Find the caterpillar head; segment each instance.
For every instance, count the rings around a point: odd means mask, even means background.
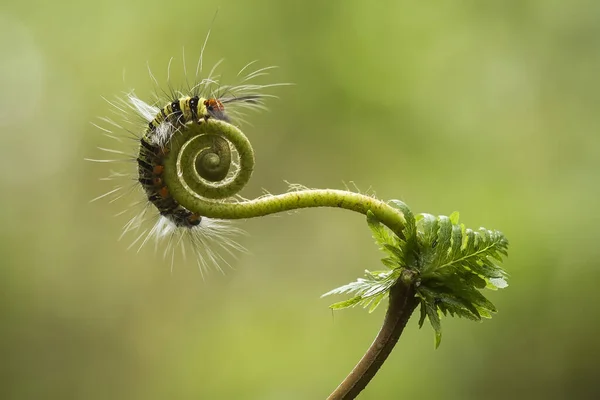
[[[229,122],[229,117],[225,113],[225,108],[222,102],[216,98],[212,98],[202,101],[205,109],[202,114],[206,117],[204,118],[212,117],[212,118],[224,121]]]

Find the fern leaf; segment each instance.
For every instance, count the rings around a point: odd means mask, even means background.
[[[503,256],[507,256],[508,242],[502,233],[498,231],[481,228],[476,231],[469,229],[459,222],[459,212],[452,213],[449,217],[424,214],[414,216],[406,204],[397,200],[393,200],[388,203],[398,209],[404,214],[406,225],[400,238],[385,227],[371,212],[367,212],[367,223],[378,246],[388,256],[380,260],[389,270],[376,272],[365,271],[365,276],[353,282],[333,290],[323,295],[342,294],[353,294],[350,299],[330,305],[334,309],[352,307],[360,305],[372,311],[388,296],[390,288],[395,284],[404,270],[409,270],[416,278],[413,284],[421,304],[419,327],[428,319],[435,332],[435,345],[439,346],[441,339],[441,316],[455,316],[477,321],[483,318],[490,318],[497,308],[480,292],[486,288],[495,290],[506,287],[507,273],[499,266]]]

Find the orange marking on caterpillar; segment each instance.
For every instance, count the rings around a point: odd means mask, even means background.
[[[164,199],[168,198],[169,196],[169,192],[166,186],[163,186],[163,187],[159,189],[158,194]]]
[[[222,103],[222,102],[217,99],[213,98],[204,101],[204,105],[208,108],[207,109],[219,111],[224,111],[225,109]]]
[[[164,171],[164,166],[162,165],[155,165],[153,168],[153,174],[156,175],[162,175],[162,174]]]
[[[197,214],[195,213],[193,213],[187,217],[187,220],[190,225],[198,225],[200,222],[201,217]]]

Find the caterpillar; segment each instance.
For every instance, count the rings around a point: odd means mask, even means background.
[[[257,69],[243,75],[255,62],[247,63],[238,74],[240,85],[222,85],[213,74],[220,62],[215,65],[206,78],[198,81],[198,75],[202,70],[203,46],[196,70],[196,83],[186,90],[170,91],[167,98],[157,95],[156,105],[150,105],[131,92],[124,97],[113,101],[107,101],[118,118],[101,117],[102,124],[92,123],[112,141],[122,145],[125,137],[133,140],[134,145],[126,150],[103,147],[97,149],[120,157],[108,159],[86,159],[102,163],[124,163],[136,165],[128,171],[113,171],[104,181],[119,181],[128,180],[129,184],[118,183],[110,190],[91,201],[108,198],[113,202],[142,192],[143,196],[117,215],[128,213],[133,214],[123,227],[122,237],[132,231],[136,236],[130,247],[138,245],[138,252],[149,240],[154,239],[157,245],[161,242],[165,243],[164,258],[170,257],[173,269],[176,250],[185,258],[191,248],[201,273],[214,267],[222,271],[221,263],[229,264],[221,251],[235,257],[236,252],[246,250],[231,237],[243,232],[228,221],[211,219],[189,211],[174,200],[163,180],[165,156],[169,153],[170,141],[190,124],[198,124],[209,119],[214,119],[236,124],[243,121],[241,109],[264,109],[263,100],[274,96],[261,92],[266,88],[285,85],[288,83],[259,84],[249,83],[257,78],[268,74],[272,66]],[[225,139],[214,137],[213,146],[221,150],[233,150]],[[228,172],[221,172],[205,179],[216,182],[225,179]],[[224,160],[236,167],[236,155],[234,150],[232,159]],[[150,72],[151,79],[159,86],[155,76]],[[169,77],[171,65],[169,61]]]
[[[150,121],[144,135],[140,138],[140,151],[137,159],[138,167],[139,181],[146,193],[150,202],[157,208],[160,214],[171,220],[178,227],[190,228],[200,224],[202,217],[195,213],[188,211],[169,196],[168,188],[164,184],[162,178],[164,167],[162,160],[166,150],[170,136],[160,132],[161,125],[166,123],[175,128],[183,128],[186,123],[195,123],[212,118],[229,122],[230,118],[226,115],[224,104],[236,102],[253,102],[259,99],[259,95],[249,95],[236,98],[225,98],[221,100],[215,98],[207,99],[197,96],[181,98],[170,103],[161,109],[154,119]],[[212,181],[219,181],[226,176],[217,176]]]

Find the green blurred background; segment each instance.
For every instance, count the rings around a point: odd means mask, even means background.
[[[106,166],[83,162],[84,157],[97,157],[101,133],[89,123],[111,112],[104,100],[132,89],[142,98],[150,99],[153,89],[146,68],[147,61],[163,83],[169,57],[180,58],[183,46],[190,61],[198,55],[216,9],[220,8],[205,55],[207,66],[225,57],[221,70],[224,82],[250,60],[281,66],[265,82],[294,82],[296,86],[271,90],[281,99],[269,101],[270,112],[251,115],[245,130],[257,152],[257,168],[245,196],[285,192],[287,181],[322,188],[344,188],[344,182],[354,182],[362,190],[372,189],[381,199],[400,198],[416,211],[446,215],[458,209],[467,226],[501,229],[512,242],[506,266],[511,275],[509,289],[489,294],[501,312],[485,323],[445,319],[443,346],[434,351],[432,329],[419,330],[412,319],[394,352],[361,399],[599,399],[600,345],[598,211],[600,153],[600,3],[592,0],[533,0],[413,2],[409,1],[183,1],[38,1],[3,3],[0,7],[0,134],[2,138],[0,233],[1,399],[321,399],[334,389],[370,344],[383,318],[384,306],[371,315],[359,308],[332,314],[327,306],[338,299],[319,299],[321,294],[379,266],[379,255],[362,216],[338,210],[310,210],[240,223],[249,234],[240,241],[248,250],[224,276],[216,272],[203,279],[194,264],[178,263],[173,270],[149,246],[138,253],[126,249],[131,237],[117,242],[124,219],[113,217],[124,205],[87,201],[106,191]]]

